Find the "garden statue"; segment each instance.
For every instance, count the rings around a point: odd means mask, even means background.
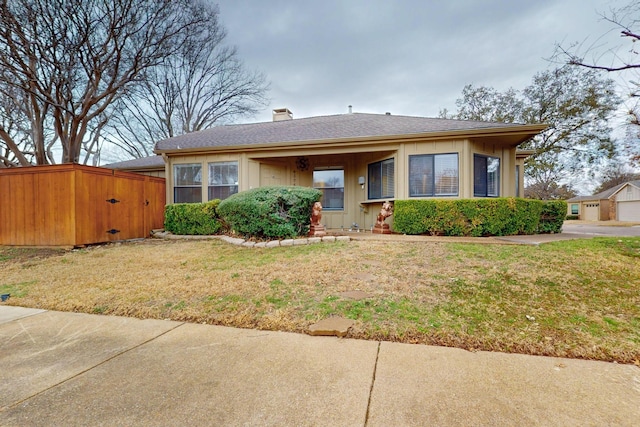
[[[321,237],[326,235],[325,228],[321,223],[322,213],[322,206],[320,202],[315,202],[312,208],[310,229],[309,232],[309,236],[316,237]]]
[[[389,225],[385,223],[385,219],[392,215],[392,205],[388,202],[384,202],[380,211],[377,216],[377,220],[375,225],[372,231],[373,233],[382,234],[389,234],[391,233]]]

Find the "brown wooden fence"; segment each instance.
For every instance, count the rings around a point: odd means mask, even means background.
[[[0,169],[0,245],[29,246],[76,246],[137,238],[147,237],[152,229],[163,228],[165,200],[165,179],[101,168],[70,164]]]

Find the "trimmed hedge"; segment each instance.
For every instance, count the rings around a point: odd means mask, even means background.
[[[217,208],[220,203],[219,198],[205,203],[184,203],[168,205],[165,209],[165,219],[164,224],[165,230],[178,235],[210,235],[219,233],[222,227],[217,212]]]
[[[559,232],[566,213],[566,202],[546,202],[517,198],[497,198],[495,199],[441,199],[419,200],[399,200],[394,203],[394,231],[406,234],[423,234],[457,236],[496,236]],[[562,203],[564,203],[564,211],[560,212]]]
[[[567,209],[568,209],[566,201],[556,200],[551,201],[544,201],[543,210],[541,214],[538,230],[539,233],[557,233],[561,232],[562,226],[566,216]]]
[[[290,238],[308,233],[312,208],[314,203],[320,200],[323,192],[312,188],[292,186],[272,186],[270,187],[262,187],[237,193],[222,201],[218,208],[218,212],[228,227],[233,231],[245,237],[267,238],[268,239],[275,238],[279,239]]]

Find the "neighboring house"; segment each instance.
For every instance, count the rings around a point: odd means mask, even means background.
[[[125,161],[109,164],[101,166],[107,168],[137,173],[150,176],[164,178],[165,176],[165,163],[161,155],[157,155]]]
[[[603,221],[612,220],[636,222],[640,222],[640,180],[636,180],[617,185],[604,191],[591,196],[579,196],[567,200],[568,206],[568,215],[578,215],[579,219],[591,221]]]
[[[159,141],[154,151],[164,157],[167,186],[167,203],[200,202],[218,198],[223,199],[236,192],[267,185],[288,185],[313,187],[322,190],[323,222],[328,228],[371,228],[382,203],[398,199],[495,197],[518,196],[523,194],[523,164],[526,154],[516,154],[516,147],[545,129],[545,125],[526,125],[401,116],[356,113],[295,119],[288,109],[273,110],[273,122],[220,126]]]

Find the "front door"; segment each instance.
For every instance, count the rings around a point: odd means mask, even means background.
[[[262,163],[260,166],[260,187],[268,186],[283,185],[287,185],[286,179],[287,167],[283,165],[269,164]]]

